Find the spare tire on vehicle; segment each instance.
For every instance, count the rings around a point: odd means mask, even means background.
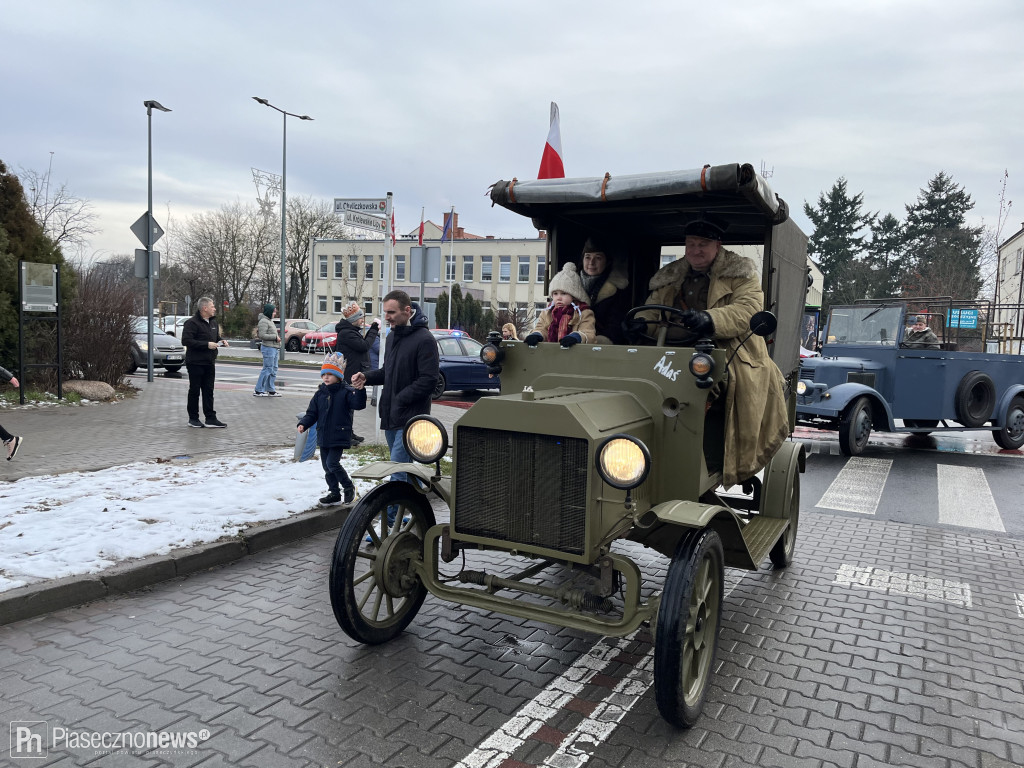
[[[957,415],[957,421],[968,427],[978,427],[991,419],[996,397],[995,386],[990,376],[983,372],[975,370],[966,374],[958,385],[955,397],[955,411]]]

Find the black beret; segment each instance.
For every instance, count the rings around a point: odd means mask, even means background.
[[[721,241],[724,229],[718,225],[710,221],[701,219],[691,222],[686,227],[684,231],[685,236],[692,236]]]

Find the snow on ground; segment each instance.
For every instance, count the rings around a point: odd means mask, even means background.
[[[98,572],[121,561],[160,554],[233,536],[256,523],[282,519],[318,507],[318,498],[327,491],[320,460],[293,463],[291,448],[256,456],[215,458],[198,462],[136,463],[94,472],[31,477],[0,485],[0,592],[43,580]],[[363,462],[346,455],[341,462],[349,474]],[[362,495],[376,484],[356,479],[357,494]]]

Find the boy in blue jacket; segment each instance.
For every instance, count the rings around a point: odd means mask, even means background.
[[[328,487],[327,495],[319,499],[321,504],[328,505],[342,502],[341,490],[344,489],[344,503],[349,504],[355,499],[355,487],[341,463],[343,449],[351,447],[353,431],[353,412],[366,407],[366,392],[344,384],[345,360],[339,355],[330,355],[324,362],[321,369],[322,382],[312,398],[306,412],[297,424],[297,430],[300,434],[315,423],[317,428],[317,441]]]

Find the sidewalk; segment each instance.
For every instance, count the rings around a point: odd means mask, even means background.
[[[136,397],[114,404],[3,410],[0,414],[6,429],[27,438],[16,460],[0,465],[0,483],[35,476],[99,470],[136,462],[174,460],[178,462],[218,457],[262,455],[271,450],[294,446],[296,415],[308,405],[308,392],[288,394],[286,369],[278,377],[283,398],[252,398],[250,389],[241,390],[229,384],[216,389],[217,414],[229,427],[222,430],[188,428],[185,411],[186,377],[177,379],[134,377],[132,383],[141,390]],[[313,509],[283,520],[254,525],[230,540],[174,551],[169,554],[120,564],[99,573],[35,583],[0,593],[0,625],[118,593],[125,592],[228,562],[268,548],[340,526],[348,508]],[[355,430],[374,443],[374,409],[356,412]],[[432,411],[449,429],[464,409],[434,404]],[[167,492],[167,505],[174,505],[173,487]]]

